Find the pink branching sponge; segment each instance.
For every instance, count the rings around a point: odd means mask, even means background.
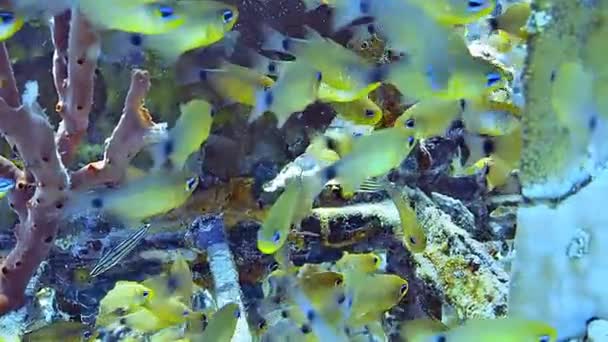
[[[9,160],[0,156],[0,177],[12,178],[17,184],[8,197],[10,206],[18,215],[18,222],[14,228],[16,243],[14,249],[0,263],[0,314],[19,308],[25,302],[24,289],[40,264],[48,255],[63,219],[65,203],[77,192],[105,185],[121,184],[132,158],[146,145],[146,139],[157,127],[143,103],[150,86],[149,73],[141,70],[133,71],[122,115],[111,136],[107,139],[103,160],[93,162],[73,172],[66,168],[74,157],[77,147],[86,135],[93,98],[93,89],[99,49],[99,36],[80,13],[70,13],[69,11],[54,18],[53,39],[55,50],[53,61],[53,77],[58,96],[56,109],[62,120],[56,130],[50,124],[44,112],[36,103],[37,85],[34,81],[27,84],[22,99],[19,94],[7,50],[4,44],[0,44],[0,133],[24,161],[24,170],[20,169]]]

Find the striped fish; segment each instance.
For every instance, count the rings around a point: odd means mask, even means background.
[[[109,270],[126,257],[143,239],[147,234],[151,226],[150,224],[146,224],[137,231],[131,235],[119,244],[110,250],[100,258],[93,268],[90,272],[90,277],[95,277]]]

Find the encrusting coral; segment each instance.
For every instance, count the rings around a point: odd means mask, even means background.
[[[0,132],[7,141],[24,161],[25,169],[21,170],[6,158],[0,158],[0,176],[13,179],[17,185],[9,196],[10,207],[17,213],[19,221],[15,228],[16,246],[2,262],[0,280],[0,314],[20,307],[24,302],[24,290],[29,280],[39,265],[48,255],[58,231],[65,205],[75,190],[83,190],[105,185],[119,184],[123,179],[129,162],[146,144],[149,133],[155,132],[157,128],[149,113],[142,105],[150,86],[150,79],[147,71],[137,70],[133,72],[121,119],[106,142],[103,160],[91,163],[71,173],[66,167],[74,157],[76,149],[86,133],[89,113],[92,106],[96,62],[99,51],[98,38],[85,18],[78,13],[67,12],[55,17],[52,30],[55,49],[53,65],[53,74],[58,97],[57,110],[62,120],[55,132],[46,115],[36,102],[37,86],[36,82],[28,82],[21,101],[5,44],[0,45],[0,77],[2,84],[0,91]]]

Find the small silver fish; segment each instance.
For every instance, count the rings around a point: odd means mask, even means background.
[[[151,226],[150,224],[146,224],[137,231],[102,256],[90,272],[90,277],[95,277],[109,270],[122,260],[140,243],[147,234]]]

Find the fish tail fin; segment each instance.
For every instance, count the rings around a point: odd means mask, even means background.
[[[365,16],[369,15],[369,9],[371,2],[370,0],[353,0],[349,1],[349,5],[338,8],[335,9],[333,18],[332,23],[332,28],[334,32],[338,31],[342,29],[350,24],[357,19]]]
[[[324,4],[322,0],[302,0],[302,1],[304,4],[306,12],[309,12],[314,10]]]
[[[280,67],[281,61],[274,60],[259,53],[251,49],[248,51],[248,55],[252,68],[263,74],[275,76],[279,76],[281,68]]]
[[[487,175],[486,179],[488,183],[488,187],[491,189],[505,184],[514,170],[518,168],[523,144],[521,128],[517,128],[512,132],[502,136],[491,138],[486,138],[483,143],[484,153],[489,156],[488,162],[485,166],[485,171]]]
[[[290,53],[292,42],[291,43],[292,38],[289,37],[268,25],[263,25],[262,28],[264,37],[264,41],[261,47],[262,50],[276,51],[284,53]]]
[[[260,89],[256,91],[255,96],[255,104],[247,122],[251,123],[256,120],[260,118],[265,112],[269,110],[273,102],[274,98],[272,88],[266,89]]]
[[[223,39],[214,45],[216,45],[222,49],[225,57],[230,57],[233,55],[240,37],[240,32],[236,30],[232,30],[225,33]]]

